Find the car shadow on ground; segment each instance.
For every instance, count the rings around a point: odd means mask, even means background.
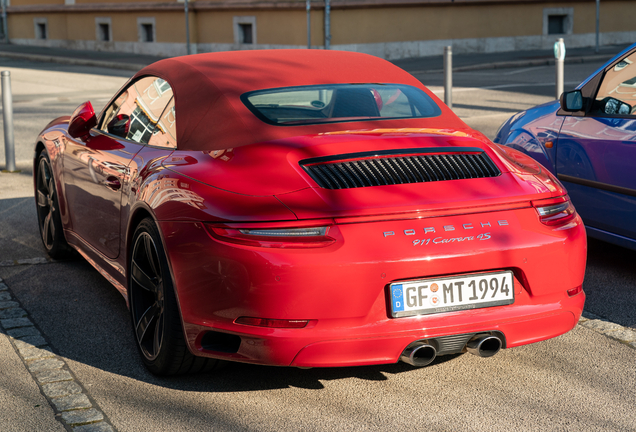
[[[124,298],[95,270],[82,257],[74,260],[58,261],[46,264],[17,266],[0,268],[0,275],[40,329],[57,354],[67,359],[109,372],[159,386],[186,391],[225,392],[257,391],[293,387],[318,390],[324,388],[321,381],[354,378],[372,381],[386,381],[389,375],[407,373],[418,369],[404,363],[356,367],[302,369],[290,367],[274,367],[235,363],[227,363],[217,370],[199,374],[164,378],[155,376],[148,372],[142,364],[135,344],[128,311]],[[440,356],[426,368],[434,369],[438,365],[454,360],[458,355]]]
[[[608,320],[636,330],[636,316],[634,312],[636,308],[636,272],[634,266],[636,259],[636,251],[624,248],[594,239],[588,238],[588,258],[585,279],[583,286],[587,296],[585,310]]]

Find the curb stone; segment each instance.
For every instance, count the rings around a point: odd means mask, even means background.
[[[36,258],[32,258],[17,260],[8,260],[0,261],[0,267],[9,267],[21,265],[25,265],[44,264],[51,262],[51,260],[43,257],[38,257]],[[3,291],[2,285],[5,285],[5,290],[7,289],[5,284],[0,283],[0,291]]]
[[[68,57],[37,54],[18,53],[8,52],[1,52],[0,57],[10,58],[14,59],[34,61],[75,65],[82,66],[89,66],[128,70],[135,72],[146,66],[144,65],[111,61],[87,59]]]
[[[578,324],[585,327],[602,334],[610,338],[636,349],[636,331],[630,329],[609,321],[589,312],[583,312]]]
[[[62,358],[55,354],[43,335],[30,319],[27,312],[22,308],[18,300],[12,295],[4,281],[0,278],[1,306],[6,307],[1,309],[0,320],[0,330],[7,335],[11,344],[56,414],[56,418],[70,431],[77,432],[112,432],[116,431],[95,401],[91,400],[86,391],[74,375]],[[41,259],[36,259],[32,264],[42,263]]]

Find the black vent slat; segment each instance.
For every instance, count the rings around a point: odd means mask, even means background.
[[[462,160],[461,155],[453,155],[452,159],[454,163],[455,163],[465,179],[467,178],[471,178],[473,177],[470,172],[466,168],[462,162]]]
[[[441,159],[437,156],[431,156],[428,160],[436,169],[440,174],[442,180],[450,180],[454,179],[451,172],[450,172]]]
[[[390,184],[399,184],[400,182],[399,176],[397,174],[389,164],[383,159],[378,159],[374,161],[383,171],[379,171],[386,173],[385,178]]]
[[[337,188],[337,183],[334,178],[333,180],[328,173],[322,172],[328,170],[324,166],[316,165],[312,173],[322,181],[316,181],[319,183],[328,185],[327,188],[332,189]]]
[[[482,169],[486,175],[491,171],[486,163],[483,163],[485,162],[480,159],[482,158],[476,158],[476,160],[480,167],[482,167]]]
[[[365,186],[373,186],[374,184],[370,179],[374,177],[372,173],[366,170],[362,165],[357,162],[359,161],[354,161],[349,164],[351,169],[355,172],[358,178],[363,184]]]
[[[429,161],[422,157],[418,157],[416,160],[421,164],[424,169],[424,171],[428,173],[430,177],[431,176],[434,176],[434,179],[431,179],[431,181],[436,181],[443,180],[433,167],[429,162]]]
[[[339,173],[336,167],[332,164],[328,165],[325,165],[325,170],[333,181],[334,181],[337,186],[336,189],[347,188],[346,182],[344,180],[339,174]]]
[[[452,155],[446,155],[442,156],[443,160],[449,165],[457,177],[459,179],[463,179],[465,178],[461,170],[457,164],[456,164]]]
[[[441,155],[437,157],[441,164],[445,166],[450,174],[452,179],[460,179],[460,177],[456,170],[449,161],[447,156],[445,155]]]
[[[487,173],[479,163],[477,159],[476,155],[467,155],[467,156],[470,160],[471,164],[476,171],[478,171],[478,175],[482,176],[486,176],[488,174]]]
[[[477,173],[472,166],[468,163],[467,162],[467,155],[458,155],[458,161],[459,161],[466,172],[469,173],[470,178],[473,178],[477,176]]]
[[[431,154],[403,155],[398,154],[355,159],[355,154],[348,156],[345,160],[317,161],[310,159],[301,161],[301,165],[320,187],[328,189],[342,189],[388,185],[419,183],[438,181],[495,177],[502,174],[486,153],[477,151],[473,153],[436,153],[430,150]]]
[[[390,165],[397,174],[400,180],[400,183],[404,184],[407,183],[411,183],[411,182],[407,175],[404,171],[402,167],[398,164],[395,158],[389,158],[384,160]]]
[[[334,164],[334,166],[341,174],[347,186],[345,187],[357,187],[358,185],[355,180],[349,173],[345,165],[340,163],[336,164]]]
[[[377,171],[374,165],[369,161],[365,160],[361,160],[360,162],[359,160],[360,165],[362,166],[369,171],[372,175],[375,181],[373,185],[383,185],[387,184],[379,171]]]
[[[416,163],[413,157],[403,158],[403,163],[407,164],[412,173],[417,176],[417,182],[426,182],[426,181],[431,178],[427,176],[425,171],[420,168]]]
[[[408,183],[415,183],[420,182],[414,174],[416,174],[415,173],[412,168],[408,166],[406,160],[407,162],[408,158],[395,158],[394,161],[401,169],[404,174],[408,179]]]

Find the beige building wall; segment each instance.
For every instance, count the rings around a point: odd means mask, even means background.
[[[595,2],[590,0],[548,1],[539,0],[488,2],[451,2],[440,0],[423,0],[421,4],[400,4],[395,0],[386,0],[386,4],[379,4],[374,0],[364,0],[357,3],[332,1],[331,20],[331,48],[365,52],[389,59],[438,54],[444,45],[453,45],[454,52],[486,52],[543,48],[550,47],[558,35],[547,35],[547,14],[566,14],[569,23],[565,38],[567,47],[590,46],[595,42]],[[8,11],[10,39],[15,43],[76,48],[134,52],[167,56],[185,54],[185,20],[182,3],[175,0],[108,0],[108,3],[91,0],[12,0]],[[233,0],[199,0],[190,2],[190,41],[195,52],[242,49],[283,48],[300,48],[308,46],[305,1],[264,3],[256,1],[251,7],[237,7]],[[602,0],[601,5],[601,43],[623,43],[636,41],[636,0]],[[311,45],[317,48],[324,46],[324,3],[314,2],[311,17]],[[240,43],[238,23],[249,23],[254,27],[254,44]],[[97,19],[108,20],[112,36],[110,41],[100,41]],[[35,21],[44,19],[47,24],[47,39],[37,39]],[[144,41],[140,26],[142,22],[153,26],[153,41]]]

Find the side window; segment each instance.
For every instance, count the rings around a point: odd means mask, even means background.
[[[167,107],[173,98],[173,93],[169,84],[162,79],[154,77],[145,77],[132,84],[106,109],[100,128],[104,132],[143,144],[149,144],[158,134],[165,133],[166,129],[165,125],[159,126],[162,122],[164,111],[168,111]],[[161,140],[157,142],[163,142],[163,146],[176,147],[176,141],[173,137],[172,141]],[[171,127],[174,128],[174,120]],[[154,143],[150,145],[161,145]]]
[[[148,143],[149,145],[154,146],[172,148],[176,148],[176,120],[174,102],[174,96],[166,107],[157,123],[152,135]]]
[[[592,113],[623,115],[636,114],[636,52],[623,59],[606,72],[601,83],[592,107]]]

